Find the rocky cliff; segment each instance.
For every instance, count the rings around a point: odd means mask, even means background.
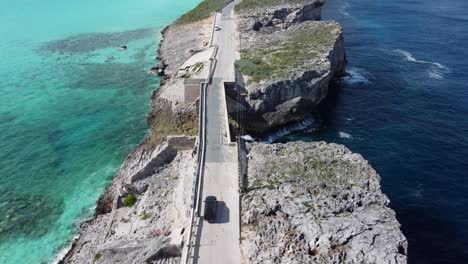
[[[241,199],[242,245],[244,263],[406,263],[407,242],[400,230],[393,211],[388,206],[388,199],[380,190],[379,177],[363,158],[340,145],[320,143],[295,143],[267,145],[257,143],[248,145],[247,190]],[[147,119],[151,129],[143,143],[129,155],[111,183],[98,201],[94,218],[81,224],[79,236],[62,262],[68,263],[178,263],[186,231],[196,159],[193,154],[197,131],[197,103],[184,100],[184,82],[187,77],[197,75],[199,69],[207,66],[207,62],[199,62],[200,54],[209,51],[212,17],[206,18],[208,2],[204,1],[201,5],[165,29],[158,54],[159,64],[150,71],[162,75],[161,87],[153,93],[151,107]],[[323,0],[243,0],[236,10],[241,53],[238,63],[238,84],[233,91],[227,91],[229,109],[245,111],[244,124],[249,131],[261,132],[303,118],[326,96],[330,80],[336,77],[342,72],[346,64],[341,27],[336,22],[319,22]],[[194,67],[182,69],[194,56],[198,56]],[[214,1],[219,5],[225,4],[227,0]],[[241,93],[246,95],[239,100]]]
[[[242,240],[241,247],[247,263],[406,263],[407,241],[401,232],[393,210],[388,207],[389,200],[380,190],[380,177],[362,156],[353,153],[341,145],[318,142],[310,143],[297,142],[284,144],[248,144],[248,192],[242,196],[242,225],[241,230]]]
[[[79,234],[61,263],[130,263],[179,263],[188,220],[196,161],[194,154],[195,141],[198,130],[197,102],[184,103],[184,77],[178,75],[181,65],[198,52],[207,49],[210,36],[212,21],[212,17],[187,24],[174,23],[163,30],[163,39],[158,54],[160,63],[152,69],[150,73],[159,73],[162,79],[160,88],[153,93],[150,111],[147,118],[150,130],[143,142],[128,156],[108,187],[97,202],[95,214],[93,218],[81,224]]]
[[[346,62],[341,25],[335,22],[326,22],[314,21],[319,19],[323,1],[316,0],[304,1],[276,1],[271,0],[242,5],[245,1],[237,8],[237,25],[240,37],[240,49],[241,59],[236,63],[239,71],[237,76],[238,86],[236,91],[232,91],[233,96],[230,107],[232,112],[243,111],[246,118],[242,121],[246,130],[251,133],[258,134],[265,132],[270,129],[303,119],[326,97],[330,82],[343,73]],[[242,97],[235,97],[235,93],[247,95]]]

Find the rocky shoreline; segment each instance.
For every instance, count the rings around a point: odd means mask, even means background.
[[[319,142],[264,145],[259,143],[247,144],[247,191],[241,198],[242,255],[244,263],[339,263],[406,263],[407,242],[400,230],[394,212],[388,206],[389,201],[380,189],[380,178],[363,158],[339,145]],[[185,87],[187,78],[204,78],[208,67],[209,47],[213,16],[188,22],[177,21],[162,30],[163,37],[158,52],[158,64],[151,71],[162,75],[161,86],[153,94],[147,121],[151,129],[144,141],[128,156],[108,187],[98,200],[94,218],[81,224],[79,235],[61,263],[178,263],[187,228],[193,180],[196,165],[195,150],[196,145],[198,100],[188,101]],[[236,12],[236,21],[240,42],[241,58],[238,62],[237,85],[232,91],[226,91],[228,110],[235,125],[242,125],[245,132],[262,133],[304,118],[326,97],[330,81],[343,75],[346,63],[341,26],[337,22],[319,22],[323,0],[294,0],[289,3],[273,0],[266,1],[264,6],[258,7],[253,0],[244,0]],[[244,120],[237,119],[239,110],[244,113]],[[241,92],[247,95],[241,99],[234,94]],[[263,51],[261,60],[253,57]],[[287,65],[287,72],[277,65]]]

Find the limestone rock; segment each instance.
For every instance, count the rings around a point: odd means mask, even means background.
[[[239,9],[237,17],[237,26],[240,37],[240,59],[237,64],[238,70],[236,80],[239,84],[235,90],[226,94],[246,94],[245,97],[230,98],[228,107],[234,111],[245,108],[243,118],[244,129],[253,134],[261,134],[273,129],[306,118],[327,95],[330,82],[343,74],[346,63],[342,30],[341,26],[336,22],[329,21],[325,22],[317,21],[320,17],[321,7],[324,1],[311,1],[270,1],[268,6],[262,5],[255,8]]]
[[[399,229],[400,225],[396,219],[394,211],[388,207],[389,199],[381,192],[379,176],[362,156],[353,153],[341,145],[318,142],[311,143],[296,142],[292,143],[267,145],[256,143],[248,144],[249,157],[248,164],[248,192],[243,195],[241,203],[242,208],[241,225],[242,247],[247,263],[406,263],[407,240]]]

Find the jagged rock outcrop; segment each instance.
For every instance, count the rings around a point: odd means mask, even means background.
[[[242,32],[249,32],[250,30],[259,31],[268,31],[275,30],[275,28],[286,28],[295,23],[311,20],[320,20],[321,16],[321,10],[325,0],[283,1],[276,0],[266,1],[263,5],[260,1],[256,3],[253,1],[248,0],[240,3],[236,9],[239,15],[239,27]]]
[[[179,263],[186,227],[188,221],[196,159],[193,154],[198,125],[197,103],[184,103],[183,77],[177,76],[180,66],[197,51],[205,49],[209,41],[212,18],[185,25],[172,24],[163,31],[163,41],[158,52],[161,64],[153,69],[164,75],[160,88],[153,93],[150,111],[146,119],[151,128],[145,140],[128,156],[110,184],[98,200],[94,217],[80,225],[79,237],[74,240],[71,247],[60,263],[101,263],[105,264],[116,263]]]
[[[181,249],[190,204],[194,173],[196,164],[195,159],[192,155],[194,138],[184,137],[171,137],[159,145],[151,149],[143,144],[130,154],[102,196],[95,215],[92,219],[81,224],[79,237],[75,240],[70,250],[64,258],[61,263],[156,263],[161,260],[168,261],[180,259]],[[134,197],[132,202],[126,202],[128,197]]]
[[[388,206],[388,199],[380,190],[379,176],[362,157],[339,145],[320,143],[249,144],[247,190],[241,200],[242,250],[245,263],[406,263],[407,242],[400,230],[394,213]],[[81,224],[79,237],[74,242],[62,263],[178,263],[186,227],[196,161],[193,153],[194,137],[185,136],[177,137],[169,136],[175,134],[195,135],[197,131],[197,103],[184,103],[183,79],[177,74],[181,66],[194,54],[207,48],[212,20],[208,18],[202,21],[182,25],[174,24],[165,29],[159,53],[160,64],[153,69],[164,76],[161,86],[153,95],[150,112],[146,118],[151,128],[146,140],[130,154],[98,202],[94,218]],[[326,96],[329,82],[342,72],[346,63],[341,28],[337,23],[309,21],[319,19],[323,0],[295,0],[291,1],[270,0],[261,2],[271,4],[255,9],[238,9],[241,54],[236,91],[226,91],[229,111],[245,110],[243,126],[253,131],[260,132],[303,118]],[[239,91],[248,96],[239,101]]]
[[[165,28],[162,32],[163,36],[163,39],[158,50],[158,61],[159,68],[164,70],[165,78],[175,77],[176,76],[180,66],[190,58],[196,52],[209,48],[209,40],[211,32],[211,27],[213,19],[212,17],[200,21],[187,24],[180,24],[174,23]]]
[[[152,100],[152,107],[147,117],[147,121],[151,128],[149,136],[144,140],[148,144],[156,145],[160,143],[169,135],[183,135],[196,136],[198,129],[198,118],[197,107],[195,103],[187,104],[161,97]]]
[[[272,128],[279,127],[305,118],[327,95],[330,82],[335,78],[341,76],[346,65],[346,59],[341,26],[335,22],[310,21],[320,17],[310,15],[304,16],[304,10],[314,10],[320,14],[322,1],[293,1],[293,3],[273,5],[259,8],[265,8],[267,14],[274,17],[289,10],[297,10],[288,14],[286,18],[295,13],[294,19],[278,21],[272,18],[267,18],[278,23],[262,23],[262,30],[257,30],[251,26],[253,19],[253,13],[260,12],[258,8],[253,11],[241,9],[238,15],[238,29],[240,36],[240,50],[241,58],[237,64],[238,71],[237,80],[239,85],[233,93],[247,94],[244,98],[231,98],[239,105],[230,105],[230,110],[246,109],[242,122],[249,133],[260,134]]]
[[[147,123],[151,126],[150,133],[144,142],[150,145],[156,145],[160,143],[169,135],[181,135],[196,136],[198,129],[198,123],[197,102],[187,103],[184,102],[184,78],[187,76],[180,76],[179,72],[182,65],[188,61],[194,54],[209,50],[209,43],[213,18],[211,17],[203,20],[187,24],[180,24],[174,23],[165,28],[162,32],[163,36],[158,52],[159,66],[155,67],[164,72],[163,78],[161,81],[161,87],[153,92],[150,111],[147,117]]]
[[[395,212],[388,207],[389,199],[381,192],[379,176],[362,156],[353,153],[341,145],[318,142],[310,143],[295,142],[284,144],[248,144],[248,192],[242,196],[242,229],[242,249],[248,263],[406,263],[407,242],[395,217]]]

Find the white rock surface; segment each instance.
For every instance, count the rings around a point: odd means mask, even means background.
[[[380,190],[380,177],[362,156],[353,153],[341,145],[318,142],[313,143],[295,142],[293,143],[269,145],[256,143],[248,144],[249,153],[248,166],[248,191],[242,198],[242,249],[246,263],[406,263],[407,240],[399,229],[400,225],[396,219],[394,211],[388,207],[389,200]]]

